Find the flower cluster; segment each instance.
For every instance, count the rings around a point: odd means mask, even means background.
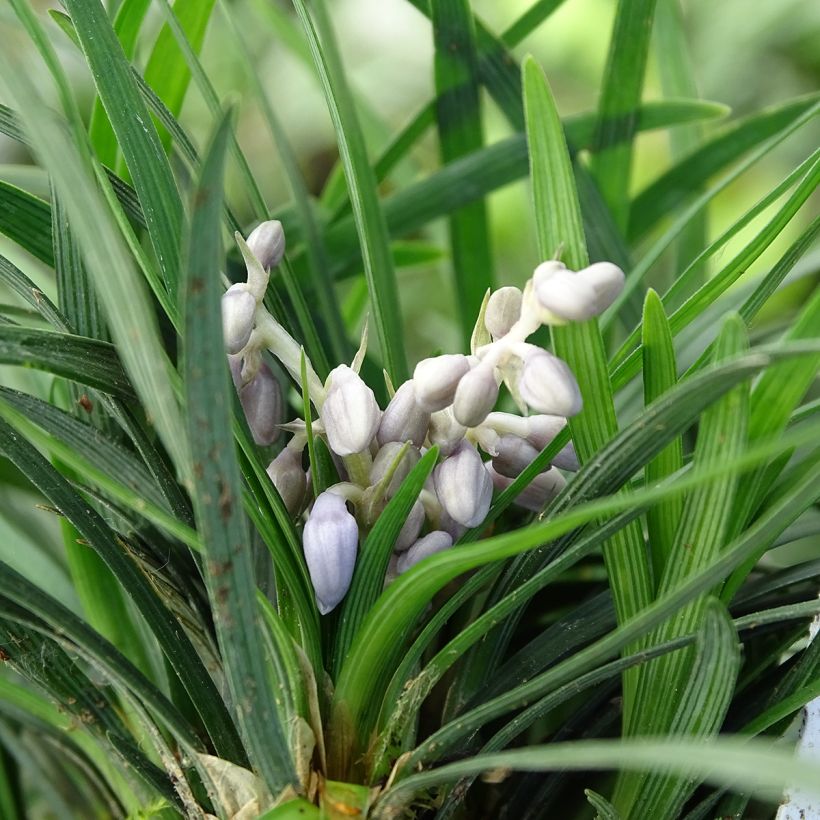
[[[623,287],[623,271],[609,263],[597,263],[575,273],[554,259],[538,266],[524,288],[504,287],[487,296],[474,331],[470,355],[448,354],[420,361],[411,379],[399,386],[383,411],[357,370],[364,353],[361,349],[352,366],[338,365],[323,384],[306,361],[307,382],[304,386],[318,414],[311,431],[326,441],[341,481],[313,498],[303,459],[308,435],[301,419],[281,426],[282,402],[280,385],[261,357],[268,349],[295,381],[301,384],[303,352],[262,303],[270,272],[283,258],[285,243],[281,224],[273,220],[257,227],[245,241],[236,234],[248,271],[247,282],[232,285],[223,296],[223,330],[231,371],[254,441],[270,445],[284,427],[292,435],[266,471],[292,516],[305,516],[302,547],[320,611],[328,614],[343,599],[351,582],[360,541],[426,450],[437,445],[440,458],[396,539],[386,582],[432,554],[449,548],[469,528],[480,525],[488,513],[494,489],[505,489],[583,406],[577,382],[567,363],[526,340],[541,326],[588,320],[611,305]],[[515,500],[524,509],[540,511],[567,483],[561,470],[576,471],[578,462],[571,444]],[[503,384],[521,413],[493,411]]]

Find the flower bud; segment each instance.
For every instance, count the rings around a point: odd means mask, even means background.
[[[497,444],[497,454],[492,460],[492,465],[495,470],[506,477],[515,478],[536,458],[540,451],[534,447],[527,441],[515,435],[506,434],[501,436]]]
[[[415,369],[413,379],[415,387],[416,400],[423,409],[430,411],[436,411],[441,410],[451,404],[460,379],[470,370],[470,364],[468,358],[462,354],[447,354],[438,357],[426,359],[419,362]]]
[[[566,363],[548,352],[532,345],[524,344],[517,346],[522,355],[523,366],[517,387],[523,400],[532,408],[540,413],[567,417],[575,415],[582,410],[582,399],[579,388],[574,376]]]
[[[380,411],[373,392],[351,368],[345,365],[340,365],[331,372],[328,378],[328,387],[326,397],[321,410],[321,418],[331,451],[340,456],[346,456],[361,452],[367,449],[375,435],[380,423]]]
[[[522,291],[516,287],[509,286],[500,288],[492,293],[487,304],[484,320],[486,328],[494,339],[498,339],[506,335],[518,320],[521,314],[522,302]]]
[[[405,522],[400,531],[393,548],[395,552],[402,552],[408,549],[418,538],[420,532],[425,520],[425,513],[423,505],[420,501],[416,501],[411,509]]]
[[[337,606],[348,590],[352,579],[358,547],[358,525],[352,514],[348,511],[343,498],[327,490],[316,499],[303,531],[303,549],[320,614],[327,614]]]
[[[261,265],[266,270],[276,267],[281,261],[285,253],[286,242],[282,224],[277,220],[270,220],[262,223],[255,228],[247,238],[247,245]]]
[[[398,442],[411,441],[416,447],[420,447],[424,441],[430,421],[430,412],[423,409],[416,400],[414,383],[412,379],[402,384],[396,392],[383,413],[376,439],[381,446],[389,442]]]
[[[539,451],[544,449],[566,426],[566,419],[562,417],[541,414],[530,416],[526,419],[529,428],[526,437],[529,442]],[[580,467],[573,443],[569,441],[552,460],[553,465],[565,470],[577,471]]]
[[[551,261],[538,266],[533,275],[533,289],[535,298],[540,310],[539,317],[544,324],[563,324],[569,321],[584,321],[595,316],[596,295],[593,286],[558,263]]]
[[[396,569],[399,575],[406,572],[426,557],[448,549],[452,546],[452,539],[446,532],[435,531],[416,541],[406,552],[399,556]]]
[[[493,365],[480,363],[459,380],[453,402],[453,412],[457,421],[466,427],[475,427],[483,421],[492,409],[498,397],[499,387],[495,374]]]
[[[249,383],[240,389],[239,396],[247,422],[256,444],[265,446],[273,443],[281,432],[278,426],[282,416],[282,400],[281,389],[273,374],[266,364],[262,363],[256,375]]]
[[[369,477],[372,486],[379,483],[391,468],[405,445],[398,442],[389,442],[380,449],[374,458]],[[408,446],[395,470],[388,486],[386,494],[389,498],[397,492],[406,477],[421,457],[419,451],[412,446]]]
[[[556,468],[552,467],[547,471],[536,476],[530,484],[519,493],[513,503],[532,512],[539,512],[561,492],[566,485],[566,481]],[[501,491],[512,485],[513,479],[499,473],[488,462],[486,469],[493,485],[497,490]]]
[[[224,346],[227,353],[232,354],[237,354],[246,346],[254,326],[254,320],[257,304],[253,295],[246,289],[246,285],[242,283],[232,285],[223,295],[221,303]]]
[[[487,515],[492,498],[492,482],[477,451],[465,441],[461,443],[452,455],[436,467],[434,474],[436,490],[441,505],[453,520],[467,527],[473,527],[481,523]]]
[[[301,508],[306,495],[307,485],[307,476],[298,453],[286,447],[271,462],[266,471],[291,516],[296,515]]]
[[[467,429],[456,420],[451,407],[432,414],[428,432],[428,437],[431,444],[438,446],[442,455],[447,456],[451,454],[463,439]]]
[[[625,276],[622,270],[614,264],[607,262],[598,262],[577,272],[576,277],[592,288],[595,292],[594,315],[600,315],[614,302],[623,289],[625,282]]]

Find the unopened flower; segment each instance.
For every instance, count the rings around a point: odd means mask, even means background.
[[[438,446],[442,455],[447,456],[451,454],[463,439],[467,429],[455,419],[452,408],[448,408],[432,414],[428,432],[428,437],[431,444]]]
[[[566,481],[557,468],[553,467],[547,471],[536,476],[515,498],[514,503],[519,506],[534,512],[539,512],[562,491],[566,485]],[[514,479],[501,474],[488,462],[485,467],[493,485],[497,490],[501,491],[509,487]]]
[[[286,244],[284,231],[281,223],[277,220],[270,220],[262,223],[255,228],[247,238],[247,245],[263,268],[269,270],[277,266],[284,256]]]
[[[542,414],[526,417],[528,428],[526,439],[539,451],[544,449],[566,426],[566,419],[562,417]],[[580,466],[573,443],[569,441],[552,460],[552,464],[564,470],[577,471]]]
[[[516,346],[521,355],[523,365],[517,386],[521,396],[528,406],[541,413],[566,417],[576,415],[582,408],[582,399],[578,385],[572,372],[566,363],[543,349],[527,344]]]
[[[420,532],[425,520],[425,513],[423,505],[420,501],[416,501],[410,511],[400,531],[393,548],[395,552],[402,552],[408,549],[418,538]]]
[[[522,302],[522,292],[518,287],[507,286],[494,291],[488,300],[484,320],[485,326],[494,339],[499,339],[506,335],[518,320],[521,314]]]
[[[347,509],[344,498],[327,490],[316,499],[303,531],[303,549],[320,614],[327,614],[337,606],[349,589],[353,574],[358,546],[358,526],[355,518]]]
[[[298,453],[286,446],[271,462],[266,471],[291,516],[295,515],[301,508],[305,498],[307,487],[307,476]]]
[[[257,303],[253,295],[247,290],[247,286],[241,283],[233,284],[223,295],[221,303],[223,334],[226,353],[235,354],[240,352],[247,344],[253,329]]]
[[[576,276],[592,287],[596,294],[595,315],[600,315],[614,302],[623,289],[625,282],[625,275],[619,267],[609,262],[597,262],[579,271]]]
[[[394,469],[386,494],[389,498],[397,491],[408,474],[420,459],[420,454],[417,448],[397,442],[390,442],[380,448],[373,461],[370,472],[370,482],[374,485],[380,482],[385,477],[389,470]],[[400,456],[400,460],[396,466],[395,462]]]
[[[340,365],[329,374],[327,393],[321,412],[321,418],[331,451],[340,456],[346,456],[362,452],[369,446],[375,435],[380,423],[380,411],[373,392],[364,382],[359,375],[346,365]]]
[[[413,380],[415,387],[416,399],[422,408],[429,411],[436,411],[441,410],[451,404],[460,379],[470,370],[470,364],[468,358],[462,354],[448,354],[432,358],[426,359],[419,362],[414,371]]]
[[[499,385],[495,375],[495,368],[490,364],[481,362],[460,379],[453,399],[453,412],[457,421],[466,427],[474,427],[480,424],[492,409],[498,397]]]
[[[477,451],[464,440],[457,448],[453,454],[436,467],[434,474],[436,491],[441,505],[453,520],[467,527],[473,527],[481,523],[487,515],[492,498],[492,482]]]
[[[396,392],[383,413],[377,435],[377,441],[381,446],[389,442],[400,442],[411,441],[416,447],[420,447],[424,441],[430,421],[430,412],[422,408],[416,398],[414,383],[412,379],[403,383]]]
[[[435,531],[418,540],[405,552],[399,555],[396,567],[398,574],[402,574],[427,557],[450,548],[453,542],[449,534],[442,531]]]
[[[540,311],[540,319],[547,324],[561,324],[571,321],[585,321],[601,314],[614,300],[623,288],[625,274],[616,266],[608,262],[596,263],[577,272],[568,271],[560,262],[550,261],[538,266],[533,275],[533,293]]]
[[[497,453],[492,460],[493,468],[506,477],[515,478],[536,458],[540,451],[523,438],[510,434],[502,435],[497,444]]]
[[[248,424],[256,444],[265,446],[274,442],[280,433],[279,423],[282,415],[282,400],[281,389],[275,377],[264,361],[253,379],[239,390],[239,397]]]

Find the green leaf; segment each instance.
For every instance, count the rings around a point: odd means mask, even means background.
[[[677,372],[674,345],[666,316],[660,299],[655,291],[650,289],[645,298],[642,328],[644,402],[647,406],[677,383]],[[673,547],[675,534],[682,510],[681,499],[674,498],[656,505],[647,512],[648,539],[653,563],[653,572],[656,587],[662,575]],[[677,436],[671,443],[645,466],[645,481],[647,486],[653,486],[683,467],[682,440]]]
[[[51,217],[49,204],[21,189],[0,180],[0,232],[50,267],[54,265],[51,234]]]
[[[401,331],[402,323],[394,270],[384,215],[379,203],[374,175],[369,163],[364,140],[326,9],[322,0],[312,5],[317,27],[302,0],[294,0],[294,6],[304,27],[334,125],[353,207],[353,216],[359,238],[370,297],[372,312],[385,367],[395,383],[402,383],[407,377],[407,367]]]
[[[634,198],[630,211],[627,235],[632,242],[639,240],[651,230],[660,218],[671,213],[713,176],[740,158],[748,151],[789,126],[796,119],[809,110],[820,111],[817,104],[820,95],[812,94],[753,114],[739,121],[731,123],[721,132],[704,144],[698,146],[671,168],[651,183]]]
[[[542,71],[530,56],[524,62],[524,96],[539,254],[542,259],[550,259],[557,250],[570,269],[579,270],[587,265],[588,257],[570,159],[554,100]],[[568,421],[576,450],[582,463],[592,458],[618,429],[602,338],[596,322],[589,321],[550,328],[555,353],[566,361],[576,376],[584,403],[582,412]],[[619,622],[623,622],[646,606],[653,596],[652,576],[640,527],[632,523],[602,548]],[[627,687],[625,698],[627,710],[631,693]]]
[[[613,805],[601,795],[594,791],[589,789],[585,789],[584,793],[589,803],[596,812],[596,816],[595,820],[621,820],[621,817]]]
[[[42,290],[18,268],[5,257],[0,256],[0,282],[10,291],[14,293],[36,310],[51,324],[59,331],[70,332],[69,324],[66,318]]]
[[[179,239],[184,223],[183,213],[178,191],[158,136],[133,77],[130,66],[100,0],[67,0],[66,7],[70,14],[82,48],[91,69],[100,98],[107,112],[142,206],[152,244],[169,291],[175,293],[179,270]]]
[[[483,142],[475,34],[470,6],[467,0],[430,0],[435,50],[436,115],[442,165],[482,148]],[[493,285],[492,264],[486,206],[482,199],[478,199],[449,215],[450,245],[462,336],[465,348],[469,347],[470,335],[486,292]]]
[[[190,71],[171,30],[166,23],[161,29],[145,68],[144,75],[145,80],[174,116],[178,118],[191,77]],[[214,0],[177,0],[174,4],[174,12],[193,52],[198,53],[201,49],[214,4]],[[170,146],[172,137],[166,130],[162,132],[160,138],[166,149]]]
[[[220,301],[220,261],[224,258],[220,230],[223,203],[222,186],[227,146],[232,125],[229,111],[222,119],[208,149],[194,196],[192,222],[186,250],[182,313],[184,317],[184,381],[188,411],[187,432],[192,452],[198,453],[192,475],[192,495],[197,524],[204,546],[205,576],[222,658],[237,718],[251,760],[275,796],[296,780],[283,727],[279,722],[262,647],[263,643],[256,608],[256,590],[250,553],[247,520],[240,505],[241,488],[231,425],[231,393],[222,341]]]
[[[625,228],[628,217],[628,205],[632,160],[632,144],[636,130],[635,123],[637,109],[641,99],[656,0],[619,0],[602,83],[591,167],[605,201],[619,226]]]

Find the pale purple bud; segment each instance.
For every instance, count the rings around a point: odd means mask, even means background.
[[[367,450],[379,426],[381,414],[373,392],[353,370],[346,365],[340,365],[331,372],[328,378],[328,388],[325,400],[321,410],[321,417],[331,450],[339,456],[347,456]]]
[[[614,302],[623,289],[625,282],[624,272],[614,264],[607,262],[597,262],[579,271],[576,276],[593,289],[595,294],[594,315],[600,315]]]
[[[393,465],[405,445],[398,442],[389,442],[380,449],[374,458],[370,473],[370,481],[373,486],[381,481]],[[394,472],[387,489],[387,497],[392,496],[397,491],[408,474],[421,458],[419,451],[411,446],[407,446],[405,451],[399,463]]]
[[[430,412],[423,409],[416,400],[415,389],[413,380],[408,380],[399,387],[383,413],[376,439],[381,446],[389,442],[398,442],[411,441],[417,448],[423,444],[430,421]]]
[[[282,400],[281,389],[276,379],[266,364],[262,364],[255,377],[246,385],[239,390],[239,398],[255,443],[259,445],[268,445],[274,442],[281,432],[279,426],[282,413]]]
[[[438,521],[438,529],[444,531],[449,534],[454,543],[466,532],[467,527],[454,520],[443,508]]]
[[[224,343],[226,352],[230,354],[237,354],[245,347],[253,330],[255,313],[257,305],[255,298],[246,288],[245,284],[239,283],[233,285],[223,294],[221,302],[222,320]]]
[[[501,436],[497,444],[497,455],[493,458],[492,463],[495,470],[506,477],[515,478],[535,459],[540,451],[525,440],[515,435],[508,434]]]
[[[447,456],[451,454],[463,439],[467,429],[456,420],[451,407],[432,414],[428,434],[430,443],[438,446],[442,455]]]
[[[462,354],[447,354],[438,357],[426,359],[419,362],[415,369],[413,379],[415,387],[416,400],[423,409],[430,411],[436,411],[441,410],[451,404],[460,379],[470,370],[470,364],[468,358]]]
[[[529,427],[527,439],[538,451],[542,450],[566,427],[566,418],[541,414],[530,416],[526,419]],[[576,472],[580,467],[573,443],[569,441],[552,460],[552,464],[562,469]]]
[[[233,384],[237,391],[242,387],[242,380],[241,376],[242,364],[242,356],[237,354],[233,355],[228,355],[227,358]]]
[[[320,614],[327,614],[337,606],[348,591],[352,579],[358,547],[358,526],[355,518],[347,509],[344,498],[326,490],[316,500],[303,530],[303,549]]]
[[[562,491],[567,482],[557,468],[553,467],[547,471],[536,476],[533,480],[516,498],[514,503],[521,507],[534,512],[539,512]],[[512,485],[513,479],[499,473],[488,462],[485,466],[492,483],[497,490],[501,491]]]
[[[496,379],[494,366],[484,363],[480,363],[468,373],[462,377],[456,390],[453,402],[453,412],[457,421],[466,427],[475,427],[483,421],[492,409],[498,397],[499,385]]]
[[[595,316],[596,294],[594,288],[590,284],[562,266],[558,267],[551,261],[538,266],[533,275],[534,294],[539,306],[547,311],[547,315],[541,317],[544,322],[558,321],[562,323],[569,321],[584,321]]]
[[[486,328],[494,339],[499,339],[507,334],[520,317],[522,306],[522,292],[518,287],[506,286],[493,292],[488,301],[484,319]]]
[[[266,471],[291,516],[295,515],[301,508],[305,498],[307,489],[307,475],[303,467],[298,453],[286,447],[271,462]]]
[[[461,443],[451,456],[436,467],[434,474],[437,495],[442,506],[452,519],[467,527],[473,527],[481,523],[487,515],[492,498],[492,482],[476,449],[465,441]]]
[[[399,556],[396,569],[399,574],[406,572],[422,560],[432,555],[450,548],[453,542],[449,534],[441,531],[435,531],[418,540],[405,552]]]
[[[410,511],[406,520],[400,531],[393,548],[395,552],[402,552],[406,550],[415,542],[418,537],[425,520],[425,513],[423,505],[420,501],[416,501]]]
[[[269,270],[280,263],[285,253],[286,242],[282,224],[277,220],[269,220],[258,225],[247,238],[248,247],[264,269]]]
[[[531,345],[523,344],[518,346],[518,350],[523,352],[523,366],[518,383],[518,389],[523,400],[532,408],[540,413],[567,417],[575,415],[582,410],[582,399],[579,387],[569,367],[565,362],[546,351]]]

